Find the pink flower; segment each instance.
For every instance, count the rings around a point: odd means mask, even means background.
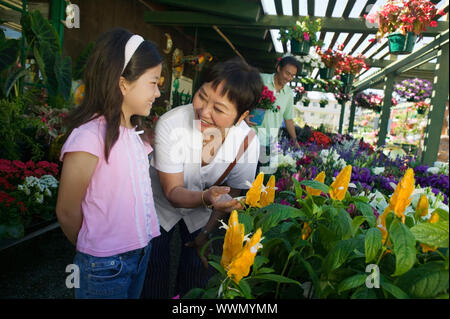
[[[304,32],[303,35],[305,41],[309,41],[310,39],[310,35],[306,32]]]

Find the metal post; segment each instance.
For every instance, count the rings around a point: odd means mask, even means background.
[[[449,55],[449,44],[448,42],[439,49],[433,86],[433,91],[431,101],[431,107],[428,114],[427,128],[424,139],[424,149],[421,161],[423,164],[431,166],[437,159],[440,142],[440,138],[446,106],[446,102],[448,99],[449,89],[448,84],[449,86],[449,67],[448,63]]]
[[[343,128],[344,117],[345,111],[345,101],[344,101],[340,103],[341,107],[340,117],[339,124],[339,128],[338,130],[339,134],[342,134]]]
[[[356,108],[356,106],[354,98],[352,98],[352,101],[350,109],[350,115],[349,122],[348,133],[352,133],[354,128],[354,123]]]
[[[390,73],[385,78],[384,92],[384,96],[382,108],[380,115],[380,123],[378,135],[377,147],[381,147],[384,146],[388,128],[388,124],[390,116],[390,110],[392,102],[392,96],[394,80],[394,74]]]

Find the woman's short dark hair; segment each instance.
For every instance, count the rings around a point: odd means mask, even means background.
[[[223,82],[223,86],[221,95],[225,96],[232,102],[236,104],[238,114],[237,119],[245,112],[254,108],[257,104],[263,90],[264,85],[260,73],[255,67],[251,66],[239,58],[234,58],[224,62],[218,63],[211,68],[204,78],[204,83],[211,83],[212,87],[214,90]]]
[[[279,65],[280,69],[281,69],[284,67],[289,64],[295,66],[297,70],[297,73],[300,68],[300,63],[295,57],[289,56],[287,56],[283,58],[278,62],[277,67],[277,69]]]

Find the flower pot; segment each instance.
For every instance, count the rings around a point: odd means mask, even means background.
[[[327,80],[332,78],[334,74],[334,69],[332,68],[321,68],[319,71],[319,72],[321,79]]]
[[[301,100],[302,96],[301,94],[297,93],[294,97],[294,104],[298,104],[296,103],[299,102]]]
[[[321,108],[325,108],[328,103],[323,104],[325,103],[321,103],[320,106]]]
[[[261,125],[264,119],[264,114],[265,116],[266,109],[258,108],[254,108],[249,114],[254,116],[250,118],[250,121],[256,123],[257,126]]]
[[[310,46],[310,41],[304,41],[304,40],[300,42],[294,39],[292,39],[290,40],[291,46],[291,52],[292,54],[304,56],[309,54]]]
[[[389,49],[390,53],[393,54],[399,55],[400,54],[407,54],[411,53],[414,47],[415,41],[417,36],[413,33],[409,32],[405,35],[395,32],[397,33],[392,33],[388,35]]]
[[[314,83],[307,84],[303,84],[302,82],[302,86],[304,87],[305,91],[311,91],[313,89],[314,85]]]
[[[424,108],[418,108],[417,111],[418,114],[425,114],[426,109]]]
[[[342,73],[341,76],[341,80],[344,84],[346,86],[350,85],[351,86],[354,80],[355,76],[354,74],[348,73]]]
[[[308,107],[310,103],[311,102],[303,102],[302,100],[302,103],[304,107]]]

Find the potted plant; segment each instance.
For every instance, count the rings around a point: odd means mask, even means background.
[[[325,108],[328,103],[328,100],[326,99],[320,99],[319,103],[321,108]]]
[[[427,98],[431,97],[432,91],[432,85],[430,81],[424,79],[416,78],[408,78],[399,83],[394,85],[394,92],[398,94],[401,97],[405,99],[410,102],[418,102],[426,99]]]
[[[340,78],[344,85],[344,86],[348,86],[352,84],[354,80],[355,76],[359,74],[363,68],[367,70],[369,67],[365,62],[365,58],[360,54],[355,57],[349,55],[345,55],[339,65],[336,73],[340,74]]]
[[[424,101],[421,101],[415,104],[417,111],[418,114],[425,114],[426,110],[430,108],[430,104]]]
[[[305,91],[304,87],[300,86],[296,86],[294,90],[295,94],[294,99],[294,104],[295,104],[299,101],[300,101],[303,95],[306,91]]]
[[[374,14],[365,17],[369,22],[378,24],[378,31],[374,40],[379,40],[388,34],[389,44],[389,49],[391,54],[407,54],[412,52],[414,45],[417,36],[422,37],[422,33],[428,26],[433,27],[437,26],[436,19],[445,14],[444,10],[438,11],[434,4],[430,1],[426,0],[389,0],[379,11]]]
[[[325,68],[325,64],[322,62],[320,57],[315,50],[310,50],[310,54],[303,56],[298,56],[297,58],[301,65],[302,66],[298,73],[299,74],[303,76],[306,76],[311,73],[311,71],[315,68]]]
[[[381,105],[383,101],[383,96],[377,94],[360,92],[361,93],[356,94],[355,97],[355,105],[359,107],[374,110],[378,114],[381,110]]]
[[[276,98],[271,90],[269,90],[267,86],[264,86],[262,93],[257,105],[249,114],[254,116],[251,119],[252,122],[256,123],[256,125],[261,125],[263,121],[264,117],[266,111],[278,112],[280,108],[279,106],[275,106],[274,102],[275,102]]]
[[[281,28],[279,40],[283,43],[287,43],[287,41],[290,41],[291,47],[291,53],[297,55],[308,55],[310,47],[318,44],[316,34],[321,28],[321,19],[311,20],[308,16],[299,18],[293,27]]]
[[[323,63],[325,67],[319,69],[320,78],[326,80],[332,78],[334,74],[336,68],[338,68],[342,61],[344,57],[343,53],[340,49],[341,45],[337,51],[333,50],[329,48],[325,51],[322,52],[321,48],[319,47],[316,48],[318,54],[321,58],[321,62]]]
[[[351,99],[350,95],[344,92],[340,91],[341,92],[335,92],[334,95],[339,104],[342,104],[350,100]]]
[[[305,106],[303,107],[308,107],[310,102],[310,99],[308,97],[304,97],[302,100],[303,105]]]
[[[301,81],[303,88],[304,86],[305,91],[311,91],[313,88],[316,82],[313,78],[303,77],[300,79],[300,83]]]

